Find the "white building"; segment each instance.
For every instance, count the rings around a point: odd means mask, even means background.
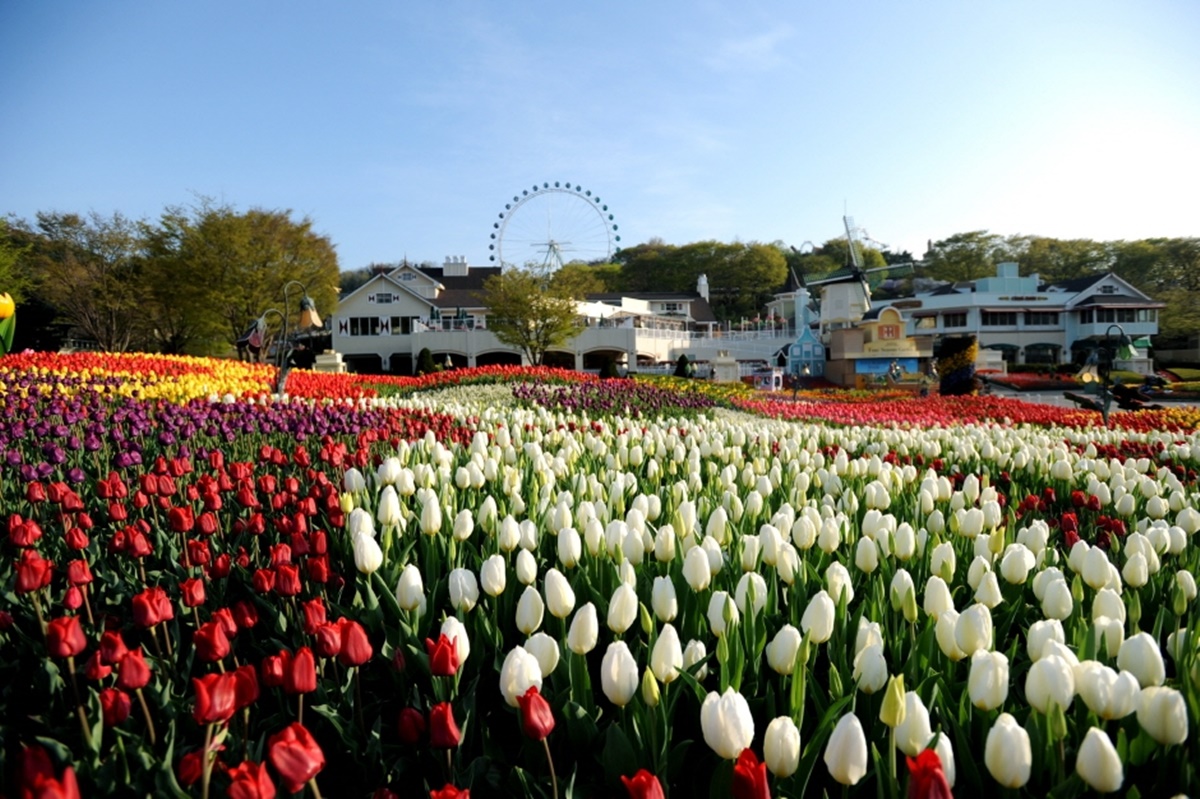
[[[419,351],[427,347],[438,364],[449,363],[456,367],[522,363],[521,353],[497,339],[487,328],[488,309],[482,303],[483,281],[500,271],[499,267],[470,267],[464,257],[448,257],[442,267],[419,267],[407,264],[373,278],[341,300],[331,321],[332,345],[352,371],[412,375]],[[772,326],[767,329],[737,330],[719,325],[709,304],[707,279],[701,275],[695,292],[643,292],[589,295],[578,307],[584,328],[563,347],[546,353],[546,364],[578,370],[599,370],[607,360],[635,369],[673,362],[681,353],[696,361],[712,361],[721,350],[742,361],[771,361],[790,343],[791,331],[785,326]]]
[[[1119,363],[1118,368],[1149,372],[1152,365],[1146,353],[1150,336],[1158,333],[1158,313],[1164,306],[1112,272],[1044,285],[1038,275],[1019,276],[1017,263],[998,263],[996,276],[942,287],[929,292],[887,302],[907,316],[909,335],[942,337],[975,334],[980,347],[1000,352],[1006,364],[1049,364],[1082,363],[1091,352],[1122,333],[1130,337],[1139,357]]]

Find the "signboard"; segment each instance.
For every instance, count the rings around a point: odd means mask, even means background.
[[[855,373],[859,374],[880,375],[886,374],[893,363],[897,364],[903,373],[914,374],[918,372],[919,366],[917,358],[864,358],[855,361]]]

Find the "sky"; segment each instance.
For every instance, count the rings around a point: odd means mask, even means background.
[[[203,2],[0,0],[0,214],[30,220],[41,210],[155,219],[169,206],[195,206],[206,198],[239,209],[289,210],[335,244],[342,270],[407,259],[439,263],[448,255],[486,266],[502,212],[510,240],[521,223],[533,222],[546,241],[618,236],[623,247],[658,238],[675,245],[706,239],[818,244],[842,234],[845,214],[874,242],[921,257],[928,242],[969,231],[1107,240],[1200,235],[1200,4],[1194,0],[814,1],[511,2],[443,0],[435,3],[207,0]],[[554,182],[581,187],[581,195],[542,192],[505,211],[522,192]],[[594,230],[560,231],[573,214],[600,219]],[[603,213],[585,192],[602,197]]]

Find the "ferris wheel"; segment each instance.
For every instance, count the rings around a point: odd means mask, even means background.
[[[502,267],[535,265],[545,270],[554,271],[571,262],[605,262],[620,249],[618,227],[606,204],[589,190],[569,182],[544,182],[513,196],[492,226],[489,260]]]

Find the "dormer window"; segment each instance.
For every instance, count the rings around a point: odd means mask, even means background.
[[[411,281],[416,279],[416,275],[412,272],[403,272],[397,277],[402,281]]]

